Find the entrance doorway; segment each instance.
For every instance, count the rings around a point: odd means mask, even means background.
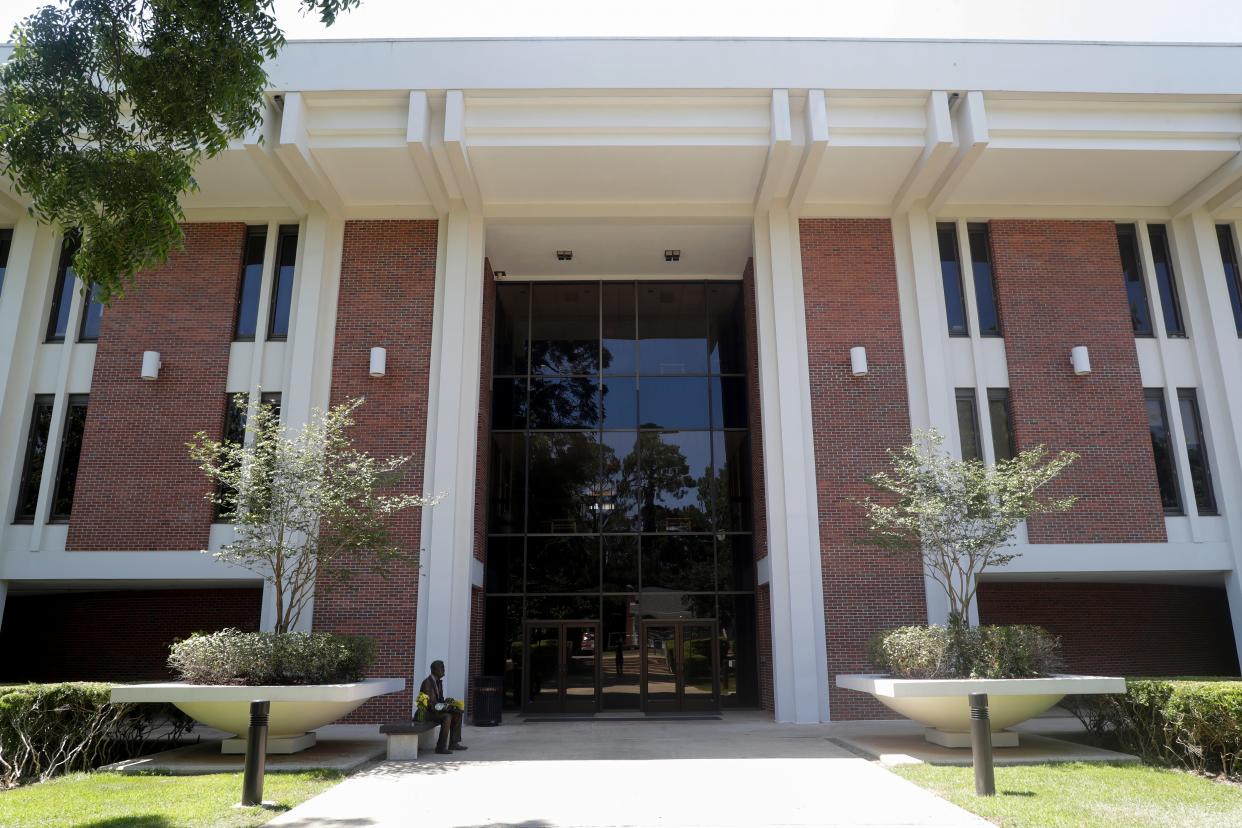
[[[595,621],[533,621],[527,623],[525,633],[525,666],[523,709],[529,714],[594,714],[599,708],[599,623]]]
[[[716,712],[719,708],[719,660],[717,622],[713,619],[644,621],[642,625],[642,644],[641,681],[643,710],[649,714]]]

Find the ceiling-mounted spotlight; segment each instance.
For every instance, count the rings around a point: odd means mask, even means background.
[[[664,258],[666,262],[676,262],[680,261],[681,255],[681,251],[678,249],[666,249],[664,252]]]
[[[494,270],[493,273],[494,278],[498,279],[502,279],[507,276],[507,272],[503,270]]]
[[[556,250],[556,256],[558,261],[570,261],[573,257],[573,250]]]

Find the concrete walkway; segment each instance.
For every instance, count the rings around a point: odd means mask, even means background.
[[[350,778],[338,786],[269,822],[269,826],[349,826],[522,826],[532,828],[559,826],[989,826],[986,822],[827,741],[833,726],[774,725],[763,713],[737,713],[718,721],[604,721],[561,723],[526,723],[510,719],[500,728],[465,728],[469,751],[448,756],[428,755],[412,763],[381,763]]]

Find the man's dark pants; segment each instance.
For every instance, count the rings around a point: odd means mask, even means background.
[[[437,750],[447,750],[450,743],[455,745],[461,743],[461,732],[463,715],[461,711],[452,710],[439,712],[432,711],[431,716],[439,716],[440,726],[437,746]]]

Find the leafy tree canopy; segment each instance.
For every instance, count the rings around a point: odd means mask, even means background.
[[[162,262],[182,242],[180,197],[196,188],[194,168],[261,123],[263,94],[267,80],[263,62],[275,57],[285,38],[276,21],[273,0],[60,0],[58,5],[46,5],[16,26],[12,56],[0,69],[0,170],[12,180],[15,191],[31,198],[31,211],[40,221],[81,230],[81,244],[74,261],[74,272],[106,302],[121,294],[139,270]],[[300,0],[304,13],[317,13],[326,26],[361,0]]]

